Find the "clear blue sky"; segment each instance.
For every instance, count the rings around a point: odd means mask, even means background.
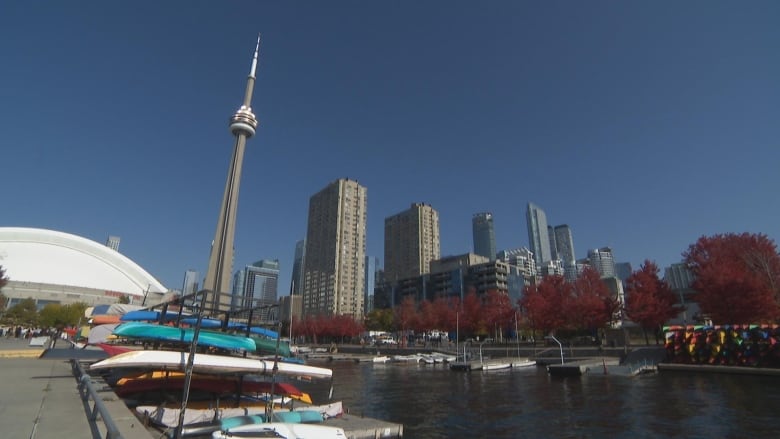
[[[0,4],[0,148],[3,201],[0,226],[42,227],[75,234],[103,243],[109,235],[121,236],[121,251],[171,288],[181,288],[184,272],[192,268],[204,275],[233,145],[227,121],[241,103],[257,33],[263,36],[253,108],[262,125],[246,150],[237,220],[235,269],[263,258],[278,258],[282,265],[279,293],[287,295],[295,243],[305,235],[309,197],[339,177],[355,179],[368,188],[368,255],[383,257],[383,219],[421,201],[432,205],[440,214],[442,255],[462,254],[472,249],[471,216],[480,211],[493,211],[498,249],[528,246],[524,207],[531,201],[545,210],[550,224],[570,224],[578,259],[594,247],[611,246],[617,259],[637,267],[646,258],[666,267],[701,235],[734,232],[760,232],[777,241],[780,230],[780,1],[488,1],[265,1],[10,1]]]

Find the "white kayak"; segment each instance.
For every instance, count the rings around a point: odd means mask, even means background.
[[[313,424],[289,423],[266,423],[264,424],[256,424],[244,425],[232,428],[227,431],[216,431],[211,434],[213,439],[267,438],[302,439],[346,439],[347,436],[342,428]]]
[[[157,370],[175,370],[184,371],[190,353],[186,352],[159,350],[136,350],[113,356],[97,362],[90,366],[91,370],[119,368],[139,368]],[[193,373],[236,373],[266,375],[274,374],[274,361],[221,355],[202,354],[198,353],[194,356]],[[332,370],[330,369],[294,363],[276,362],[276,373],[283,376],[301,379],[328,379],[332,377]]]

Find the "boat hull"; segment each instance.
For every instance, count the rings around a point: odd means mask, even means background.
[[[300,379],[328,379],[332,377],[332,370],[303,364],[278,362],[222,355],[200,354],[194,354],[193,373],[227,373],[269,375],[275,374]],[[139,368],[147,370],[173,370],[184,371],[190,354],[184,352],[157,350],[138,350],[119,354],[94,363],[90,366],[91,370],[122,368]]]
[[[187,344],[192,343],[194,336],[194,328],[180,328],[162,325],[139,322],[128,322],[117,326],[112,333],[117,336],[152,341],[179,343]],[[257,348],[255,341],[248,337],[240,336],[213,331],[201,330],[198,335],[198,345],[229,350],[245,350],[251,352],[255,352]]]

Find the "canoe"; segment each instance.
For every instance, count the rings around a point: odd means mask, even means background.
[[[277,354],[284,357],[289,357],[292,355],[290,349],[289,342],[285,341],[279,341],[278,346],[278,352],[276,351],[277,347],[277,341],[278,340],[252,336],[251,339],[255,342],[256,346],[256,351],[259,353],[266,353]]]
[[[254,438],[275,437],[270,434],[275,434],[284,438],[309,439],[307,438],[326,439],[346,439],[347,436],[342,428],[315,424],[293,423],[265,423],[263,424],[252,424],[235,427],[227,431],[216,431],[212,433],[212,439],[219,439]]]
[[[92,316],[91,321],[92,324],[95,325],[112,324],[120,322],[120,316],[117,315],[101,314]]]
[[[113,334],[117,336],[153,341],[168,342],[178,342],[188,344],[192,342],[194,334],[194,329],[190,328],[179,328],[151,323],[137,322],[127,322],[115,328]],[[231,350],[244,350],[252,352],[256,351],[256,346],[255,341],[248,337],[240,336],[213,331],[200,330],[198,340],[198,345]]]
[[[121,378],[117,381],[115,391],[120,397],[136,393],[160,390],[182,390],[185,379],[184,373],[175,371],[152,371]],[[271,393],[272,382],[247,379],[242,380],[237,377],[193,374],[191,378],[190,389],[195,390],[201,390],[213,393],[227,393],[240,391],[245,394]],[[292,397],[300,397],[305,394],[291,383],[273,383],[274,394]]]
[[[189,353],[183,352],[160,350],[138,350],[113,356],[94,363],[90,366],[90,370],[95,370],[119,368],[141,368],[149,370],[176,370],[183,371],[188,361]],[[270,375],[274,374],[274,361],[220,355],[202,354],[194,354],[193,373],[228,373]],[[331,379],[333,370],[302,364],[278,362],[276,373],[283,376],[306,380],[317,379]]]

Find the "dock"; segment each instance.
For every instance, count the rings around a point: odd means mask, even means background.
[[[620,362],[618,358],[602,357],[569,362],[561,364],[549,364],[547,367],[548,373],[552,376],[580,376],[591,371],[600,373],[609,374],[609,366],[619,366]]]

